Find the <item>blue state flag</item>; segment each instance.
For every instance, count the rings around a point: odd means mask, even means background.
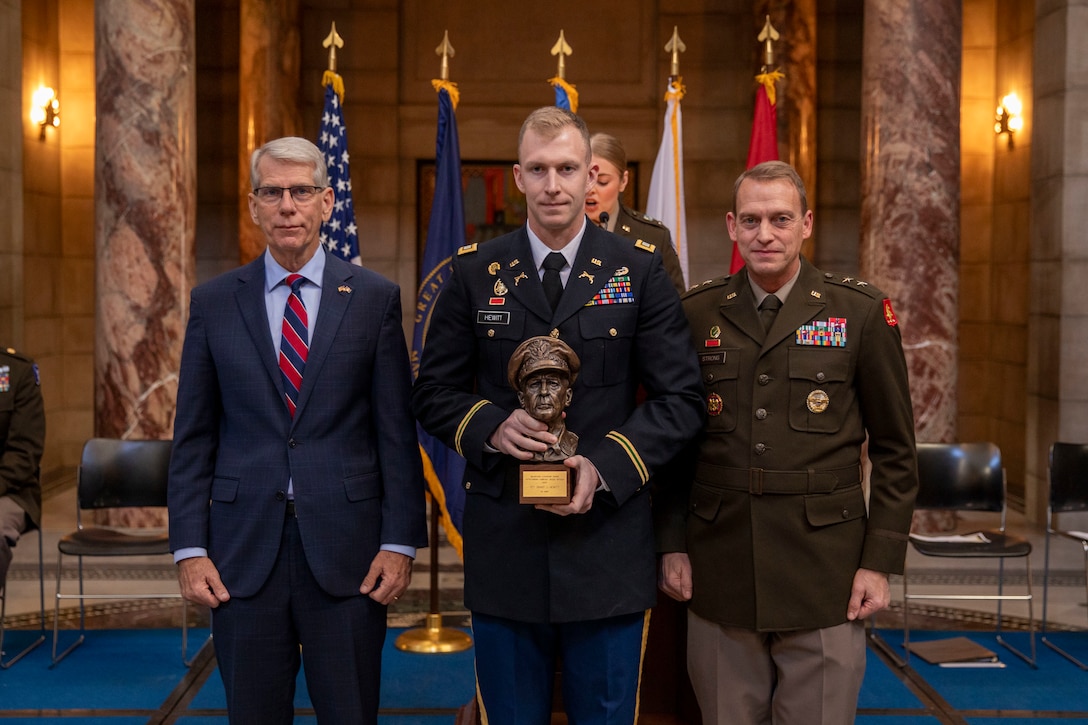
[[[325,93],[318,147],[325,156],[330,185],[335,191],[335,204],[330,218],[321,225],[320,238],[327,251],[357,265],[361,261],[352,195],[347,136],[342,109],[343,83],[339,75],[327,70],[324,77]]]
[[[451,274],[453,257],[457,249],[465,244],[465,221],[462,188],[460,154],[455,114],[456,86],[448,81],[434,81],[438,94],[438,117],[435,189],[421,268],[421,276],[417,299],[412,348],[413,375],[418,374],[418,368],[435,302]],[[439,507],[441,519],[449,542],[460,555],[463,551],[461,534],[465,495],[462,482],[466,460],[417,426],[424,472],[432,497]]]

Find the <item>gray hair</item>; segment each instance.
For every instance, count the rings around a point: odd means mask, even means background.
[[[734,201],[734,213],[736,213],[736,199],[742,182],[747,179],[755,181],[767,182],[779,180],[786,180],[793,184],[799,193],[802,215],[808,211],[807,194],[802,180],[794,168],[787,163],[779,161],[764,162],[742,172],[735,182],[733,195]]]
[[[324,188],[329,185],[327,167],[323,153],[309,140],[299,137],[283,137],[269,141],[254,151],[251,157],[250,174],[251,188],[256,189],[260,184],[258,169],[259,161],[266,156],[273,159],[294,163],[312,165],[314,169],[313,178],[314,185]]]

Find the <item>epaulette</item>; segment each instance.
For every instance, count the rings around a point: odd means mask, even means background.
[[[874,299],[884,299],[886,296],[881,290],[858,278],[853,276],[829,272],[825,272],[824,277],[827,282],[833,284],[860,292]]]
[[[634,242],[634,246],[638,249],[648,252],[652,253],[656,251],[656,245],[645,241],[641,239],[639,239]]]
[[[18,352],[12,347],[8,347],[2,350],[3,353],[18,360],[29,363],[33,363],[33,360],[29,357],[23,354]]]
[[[471,243],[473,244],[464,245],[458,248],[457,255],[460,256],[476,252],[478,247],[478,243]]]
[[[628,209],[627,210],[631,217],[641,222],[665,229],[668,229],[663,222],[647,215],[645,213],[635,210]]]
[[[681,295],[681,299],[685,299],[701,292],[723,286],[729,282],[731,275],[725,275],[721,277],[706,280],[691,287]]]

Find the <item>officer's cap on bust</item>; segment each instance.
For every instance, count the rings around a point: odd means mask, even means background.
[[[529,376],[539,371],[552,370],[568,376],[572,386],[580,370],[580,361],[576,353],[563,340],[546,336],[537,336],[526,340],[520,344],[511,357],[508,366],[508,381],[514,389],[520,390],[522,382]]]

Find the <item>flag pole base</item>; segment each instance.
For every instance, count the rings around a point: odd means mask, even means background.
[[[424,654],[450,653],[463,651],[472,647],[473,642],[469,635],[457,629],[442,627],[442,615],[437,613],[427,614],[425,627],[407,630],[397,637],[395,645],[398,650]]]

